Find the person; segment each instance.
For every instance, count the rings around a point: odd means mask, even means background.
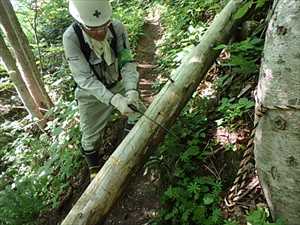
[[[91,0],[87,1],[79,0],[69,0],[69,11],[75,22],[68,27],[63,35],[63,44],[66,58],[68,62],[73,77],[77,85],[75,92],[75,97],[78,103],[80,118],[80,128],[82,136],[81,141],[81,149],[89,167],[91,179],[96,175],[103,163],[103,158],[104,152],[100,151],[103,130],[115,108],[123,115],[128,116],[128,125],[132,126],[137,119],[137,115],[129,106],[131,103],[137,107],[143,108],[139,95],[138,88],[139,75],[137,71],[137,66],[133,59],[130,49],[127,31],[122,23],[118,20],[112,20],[112,7],[109,1],[105,0]]]

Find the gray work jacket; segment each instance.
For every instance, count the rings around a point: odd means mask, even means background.
[[[85,58],[80,48],[79,40],[71,24],[64,33],[63,36],[63,44],[67,61],[68,61],[73,77],[78,86],[80,91],[84,91],[96,97],[100,101],[106,104],[109,104],[113,94],[97,77],[93,72]],[[91,46],[90,46],[92,50],[91,55],[89,60],[96,70],[108,84],[115,83],[119,79],[118,56],[115,56],[114,52],[111,48],[114,63],[110,66],[104,65],[105,61],[101,58],[97,57]],[[139,77],[137,70],[136,62],[127,62],[120,70],[121,76],[124,84],[125,90],[137,89],[137,85]],[[128,34],[123,24],[117,20],[113,20],[112,22],[116,34],[117,52],[120,53],[125,49],[129,49]],[[110,43],[113,37],[112,33],[108,30],[108,40]]]

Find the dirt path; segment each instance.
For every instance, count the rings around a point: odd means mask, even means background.
[[[153,176],[153,174],[145,172],[145,168],[141,168],[136,174],[133,174],[128,185],[125,189],[122,195],[106,218],[104,225],[114,225],[118,224],[127,225],[143,225],[148,224],[148,221],[156,215],[156,212],[159,207],[159,200],[160,196],[159,189],[159,185],[157,181]],[[156,43],[161,37],[161,29],[159,19],[159,12],[152,12],[146,20],[144,27],[144,35],[139,39],[137,50],[137,56],[138,68],[140,75],[140,89],[142,97],[146,105],[149,105],[153,99],[153,94],[152,85],[157,76],[155,69],[156,67],[155,61]]]
[[[160,13],[158,10],[150,13],[148,17],[145,22],[144,29],[144,35],[139,39],[137,50],[137,54],[138,70],[140,74],[140,85],[139,83],[141,94],[143,99],[146,104],[150,104],[153,99],[153,93],[152,86],[154,82],[157,77],[157,72],[155,69],[157,66],[156,62],[156,58],[157,42],[159,42],[162,36],[162,29],[160,23]]]

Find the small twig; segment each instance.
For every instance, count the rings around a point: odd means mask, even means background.
[[[224,149],[224,146],[222,146],[213,151],[206,154],[208,155],[205,156],[210,157],[216,155],[217,153]]]
[[[205,151],[209,145],[210,143],[210,139],[209,139],[206,145],[203,149],[203,152],[205,152]]]
[[[214,163],[215,162],[210,159],[212,158],[209,158],[210,161],[217,175],[216,179],[217,178],[219,180],[221,180],[220,172],[218,171]]]
[[[19,106],[9,105],[11,106],[5,105],[0,105],[0,107],[6,108],[9,109],[26,109],[26,107],[24,106]],[[39,110],[46,112],[50,111],[49,110],[44,108],[39,107]]]
[[[225,163],[224,165],[220,170],[219,174],[222,174],[223,170],[226,168],[227,164]]]
[[[211,170],[208,166],[204,164],[204,167],[210,172],[217,178],[217,176],[214,172],[214,171]]]
[[[6,89],[5,91],[15,94],[17,94],[17,92],[15,91],[11,91],[13,90]]]
[[[9,110],[14,109],[27,109],[23,106],[14,106],[0,105],[0,108],[5,108]]]
[[[44,108],[39,107],[39,110],[46,112],[50,111],[49,110]]]

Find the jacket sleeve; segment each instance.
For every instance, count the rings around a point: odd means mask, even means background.
[[[63,36],[63,42],[65,54],[71,70],[74,79],[78,86],[97,98],[100,101],[108,105],[110,101],[114,94],[106,88],[103,83],[99,81],[92,71],[81,50],[78,43],[77,45],[74,40],[69,36],[65,33]]]
[[[124,81],[125,91],[132,90],[136,90],[138,85],[139,78],[139,74],[137,70],[137,65],[134,61],[133,56],[131,52],[129,43],[128,34],[123,24],[119,21],[117,21],[116,24],[117,45],[118,55],[118,61],[121,74],[122,77]]]

